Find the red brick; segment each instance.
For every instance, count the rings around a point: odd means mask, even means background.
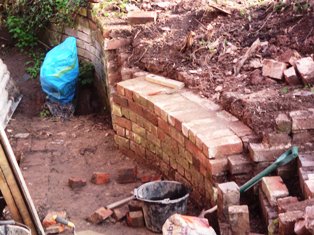
[[[304,195],[306,199],[311,198],[313,198],[314,196],[314,179],[308,179],[310,180],[305,180],[304,183]]]
[[[270,176],[268,177],[263,177],[262,182],[262,189],[266,196],[270,204],[273,206],[277,205],[277,199],[280,198],[287,197],[289,194],[289,192],[286,186],[282,180],[281,177],[277,176]]]
[[[130,130],[132,130],[132,125],[131,121],[125,118],[121,117],[119,117],[115,116],[113,119],[113,123],[123,128]]]
[[[294,235],[294,228],[296,221],[304,217],[304,212],[302,211],[290,211],[292,212],[288,212],[279,214],[278,218],[279,220],[279,234],[282,235]]]
[[[203,154],[201,150],[196,147],[197,146],[190,141],[188,140],[185,141],[185,146],[188,151],[194,156],[198,156]]]
[[[144,222],[144,216],[142,211],[132,211],[127,214],[127,225],[131,227],[137,228],[142,227],[144,227],[145,223]]]
[[[126,98],[130,101],[133,101],[133,91],[129,90],[130,89],[125,88],[125,94]]]
[[[121,184],[132,183],[137,181],[137,167],[135,166],[136,167],[132,167],[120,169],[118,171],[117,182]]]
[[[231,174],[241,174],[248,173],[252,172],[253,168],[252,162],[246,157],[242,155],[233,155],[228,157],[228,167]]]
[[[137,155],[143,157],[145,156],[145,148],[142,146],[132,141],[130,141],[130,149]]]
[[[170,136],[180,144],[183,146],[184,146],[185,140],[184,136],[174,128],[172,126],[170,129]]]
[[[155,126],[159,125],[158,124],[158,120],[157,116],[153,113],[146,109],[143,109],[143,117],[146,119]]]
[[[118,82],[117,87],[117,91],[118,95],[123,96],[125,95],[125,90],[123,86],[121,86]]]
[[[65,226],[61,224],[56,224],[45,228],[45,234],[56,234],[63,233],[65,230]]]
[[[314,62],[312,58],[310,57],[305,57],[307,58],[302,58],[296,61],[296,67],[299,73],[300,74],[304,84],[314,84]]]
[[[143,206],[143,202],[141,201],[135,200],[133,200],[128,203],[128,207],[130,212],[138,211],[142,211]]]
[[[76,177],[72,177],[68,179],[68,183],[69,185],[72,189],[79,188],[86,186],[87,183],[85,179],[80,178]]]
[[[301,80],[298,77],[294,68],[295,67],[291,67],[287,69],[284,72],[284,76],[286,83],[288,83],[290,85],[299,85],[301,84]]]
[[[115,125],[113,125],[117,135],[124,137],[125,137],[126,132],[125,128],[119,126],[114,124]]]
[[[149,11],[130,11],[127,16],[129,24],[145,24],[151,22],[155,22],[157,18],[157,12],[153,11],[147,12]]]
[[[98,224],[110,217],[113,213],[110,209],[107,209],[103,207],[101,207],[98,209],[91,215],[86,219],[87,221],[93,224]]]
[[[106,184],[110,182],[110,175],[108,173],[98,172],[94,172],[91,179],[91,182],[97,185],[99,185]]]
[[[125,98],[119,95],[114,93],[115,94],[111,94],[111,95],[113,102],[122,107],[128,107],[128,100]]]
[[[287,66],[285,63],[276,61],[274,60],[268,59],[264,59],[263,62],[263,68],[262,72],[263,76],[271,77],[272,78],[281,80],[283,75],[283,73]]]
[[[104,50],[115,50],[122,47],[128,46],[131,42],[131,40],[129,39],[124,38],[120,39],[105,39],[104,44]]]
[[[161,175],[153,174],[148,174],[140,176],[140,179],[141,183],[145,183],[153,181],[158,181],[162,179],[162,176]]]
[[[282,213],[285,212],[284,208],[288,206],[290,206],[288,205],[294,203],[298,202],[298,198],[296,197],[288,196],[290,197],[286,197],[277,199],[278,209],[278,213]]]
[[[218,188],[217,186],[218,192],[217,204],[218,206],[218,213],[219,219],[223,220],[228,218],[228,207],[234,205],[239,205],[240,203],[240,193],[238,185],[234,182],[225,182],[227,183],[218,184]]]
[[[307,109],[309,110],[304,110],[294,111],[290,112],[290,116],[292,120],[292,129],[293,133],[295,131],[311,129],[314,129],[314,109]]]
[[[128,101],[129,107],[130,110],[141,116],[143,116],[144,115],[143,108],[142,106],[132,101]]]
[[[247,205],[234,205],[228,207],[229,221],[229,222],[232,232],[233,235],[248,235],[250,232],[250,225],[249,214],[249,210]]]
[[[170,125],[166,122],[160,118],[158,118],[158,127],[162,129],[165,133],[169,135],[170,131]]]
[[[118,208],[113,209],[113,217],[116,221],[120,221],[125,218],[127,214],[129,211],[128,205],[124,205]]]
[[[226,158],[222,158],[220,159],[214,159],[208,160],[210,165],[210,171],[212,175],[218,176],[227,174],[228,166],[228,159]]]

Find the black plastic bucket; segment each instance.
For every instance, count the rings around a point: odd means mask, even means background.
[[[166,220],[172,215],[176,213],[181,214],[185,214],[187,209],[187,203],[189,195],[189,191],[187,187],[180,183],[175,181],[157,181],[153,182],[150,182],[142,185],[136,189],[136,195],[137,199],[144,202],[143,210],[146,227],[150,230],[154,232],[160,233],[162,231],[162,227]]]

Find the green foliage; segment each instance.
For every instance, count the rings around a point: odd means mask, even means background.
[[[32,59],[31,61],[28,61],[24,64],[27,66],[25,70],[31,77],[32,79],[36,79],[39,75],[41,66],[45,55],[43,54],[45,53],[37,53],[32,52],[30,55]]]
[[[16,46],[20,48],[21,49],[23,49],[27,47],[35,46],[37,41],[37,39],[35,35],[32,33],[26,31],[28,30],[25,30],[27,27],[26,23],[22,17],[16,16],[9,16],[7,20],[7,26],[13,38],[17,40]]]
[[[88,1],[86,0],[54,0],[56,1],[48,0],[21,0],[11,5],[11,7],[8,11],[7,26],[10,32],[17,41],[17,46],[22,49],[35,46],[37,42],[37,38],[36,35],[45,27],[50,23],[53,23],[57,25],[64,24],[69,24],[73,23],[79,9],[86,6]]]
[[[39,115],[41,118],[46,118],[51,116],[51,114],[48,108],[44,107],[46,108],[42,108],[44,109],[39,113]]]
[[[80,69],[79,77],[78,78],[79,84],[83,86],[87,86],[93,84],[94,74],[94,65],[90,63],[84,61],[80,61],[79,67]]]

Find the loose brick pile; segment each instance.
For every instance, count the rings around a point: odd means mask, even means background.
[[[157,168],[168,177],[185,183],[193,187],[193,196],[197,199],[205,198],[213,201],[213,187],[217,182],[224,181],[230,168],[233,173],[242,175],[246,174],[248,165],[250,161],[242,154],[248,141],[253,134],[250,129],[233,116],[226,112],[213,102],[203,99],[184,89],[178,91],[171,94],[166,94],[160,91],[165,91],[166,87],[148,81],[143,78],[148,75],[144,73],[137,73],[137,78],[117,83],[117,92],[112,95],[111,102],[113,127],[116,132],[115,141],[123,152],[131,157],[138,156],[142,160]],[[237,162],[237,157],[243,161]],[[207,206],[209,201],[203,201]]]

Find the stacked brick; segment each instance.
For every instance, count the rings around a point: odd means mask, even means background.
[[[114,130],[116,131],[115,140],[125,154],[133,157],[138,156],[140,160],[144,161],[157,168],[168,177],[185,183],[193,187],[193,197],[201,202],[208,205],[208,201],[200,200],[205,198],[214,203],[214,187],[217,182],[225,181],[228,171],[228,156],[242,154],[245,146],[243,142],[252,135],[252,131],[229,113],[221,110],[219,106],[207,100],[202,99],[190,92],[183,89],[177,92],[166,93],[167,87],[150,82],[145,79],[146,73],[136,73],[139,77],[117,83],[117,92],[111,96],[112,118]],[[232,170],[235,174],[246,174],[241,167],[235,166],[231,162]],[[171,80],[171,83],[176,82],[181,85],[180,82]],[[243,160],[243,166],[248,163]]]
[[[305,199],[312,198],[314,197],[314,153],[312,152],[307,152],[309,153],[302,154],[299,156],[298,161],[298,165],[299,167],[298,172],[300,183],[301,190]]]

